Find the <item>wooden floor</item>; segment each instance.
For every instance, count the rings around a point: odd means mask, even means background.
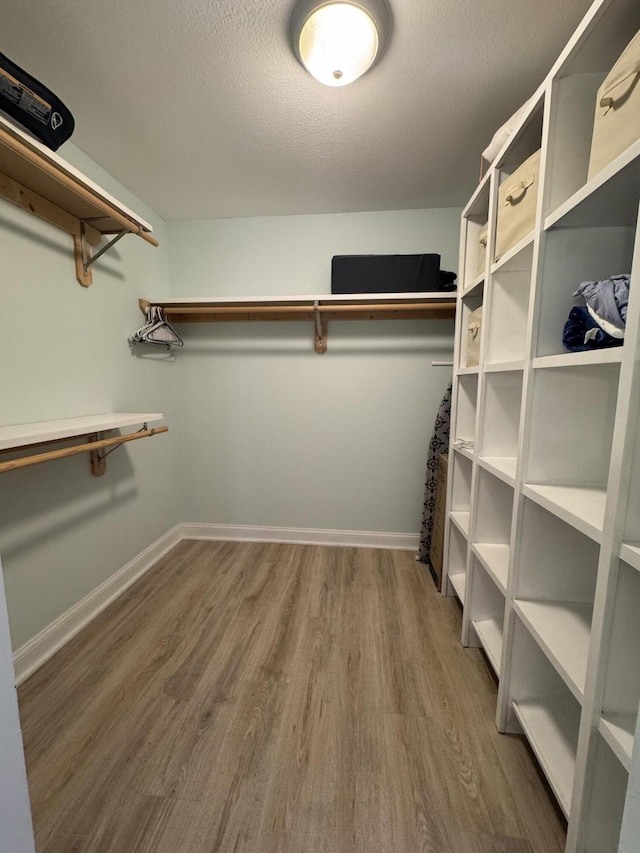
[[[521,738],[498,735],[494,725],[496,689],[479,651],[460,647],[460,611],[453,599],[440,599],[426,570],[407,552],[305,546],[184,542],[23,685],[19,694],[38,853],[144,853],[212,853],[218,851],[325,853],[561,853],[565,830]]]

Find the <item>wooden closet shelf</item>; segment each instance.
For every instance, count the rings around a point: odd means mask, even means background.
[[[0,116],[0,197],[72,235],[77,279],[85,287],[92,283],[91,263],[111,245],[114,239],[92,258],[90,247],[98,245],[103,235],[116,235],[116,240],[128,233],[135,234],[156,247],[159,243],[151,234],[152,226],[53,152]]]
[[[329,320],[428,319],[454,319],[456,310],[455,297],[438,293],[395,294],[311,297],[269,297],[261,299],[229,299],[223,298],[156,301],[138,300],[144,314],[151,306],[160,307],[166,320],[173,323],[300,321],[311,321],[315,323],[315,349],[319,354],[327,351],[327,325]]]

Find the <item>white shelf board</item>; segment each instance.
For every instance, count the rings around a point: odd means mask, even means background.
[[[599,722],[598,728],[603,737],[628,772],[630,768],[637,720],[635,715],[610,713],[602,716]]]
[[[583,366],[616,363],[620,363],[622,357],[623,347],[621,346],[587,352],[567,353],[556,355],[538,357],[533,360],[533,369],[540,369]]]
[[[500,670],[503,637],[502,632],[502,623],[497,619],[486,619],[472,622],[473,627],[494,671],[499,678]]]
[[[484,365],[484,372],[499,372],[522,371],[524,368],[524,360],[513,360],[515,361],[488,363]]]
[[[509,545],[503,544],[475,543],[472,546],[472,551],[499,588],[503,594],[506,594],[508,574],[509,552]]]
[[[466,583],[466,572],[459,572],[448,576],[449,580],[457,596],[462,604],[465,605]]]
[[[471,375],[479,373],[479,369],[478,365],[473,367],[461,367],[456,371],[456,375],[460,376],[463,375]]]
[[[621,559],[622,559],[635,569],[640,571],[640,543],[627,542],[622,544],[620,554]]]
[[[640,140],[638,140],[591,179],[550,215],[546,219],[544,224],[545,230],[557,227],[607,227],[631,225],[635,224],[638,210],[638,193],[640,185]]]
[[[474,461],[475,456],[475,452],[473,448],[457,447],[454,444],[452,445],[454,452],[470,460],[470,461]]]
[[[606,499],[606,489],[602,487],[525,484],[523,488],[523,494],[537,503],[544,508],[597,542],[601,541]]]
[[[479,457],[478,462],[480,466],[500,479],[512,487],[515,483],[516,466],[517,462],[516,457]]]
[[[352,303],[380,303],[394,305],[407,302],[414,303],[445,302],[456,303],[456,291],[429,291],[421,292],[374,293],[302,295],[275,295],[267,296],[260,294],[249,296],[232,296],[165,298],[156,301],[148,299],[150,305],[160,304],[169,308],[180,306],[200,307],[253,304],[273,303],[279,305],[306,305],[317,301],[322,308],[333,304]]]
[[[569,687],[578,701],[582,703],[585,685],[592,613],[592,605],[567,602],[533,601],[515,600],[514,605],[515,610]]]
[[[484,283],[485,276],[484,271],[469,283],[470,284],[463,290],[461,295],[464,297],[471,295],[475,295],[475,291],[480,289]]]
[[[513,710],[545,774],[563,812],[568,819],[569,814],[576,760],[575,749],[572,742],[577,735],[579,723],[579,711],[571,698],[546,697],[536,702],[513,702]]]
[[[125,427],[162,420],[163,415],[159,413],[105,413],[65,419],[14,425],[0,426],[0,450],[23,447],[33,444],[68,438]]]
[[[529,248],[533,242],[534,238],[534,232],[533,230],[507,252],[497,261],[491,266],[491,273],[494,274],[514,261],[520,253]]]
[[[468,540],[469,532],[470,511],[455,510],[450,512],[450,518]]]

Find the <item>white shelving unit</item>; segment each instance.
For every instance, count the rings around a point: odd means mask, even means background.
[[[588,182],[587,175],[597,90],[640,24],[640,7],[635,0],[596,0],[463,212],[455,354],[450,477],[442,593],[458,595],[463,606],[462,644],[481,647],[499,680],[496,720],[499,731],[524,734],[568,820],[566,853],[616,853],[640,702],[640,468],[640,139]],[[580,282],[631,272],[632,282],[624,346],[569,354],[562,346],[562,332]],[[519,243],[495,259],[499,185],[539,148],[542,152],[535,226]],[[483,305],[479,367],[467,366],[466,331],[470,312]],[[484,269],[479,251],[479,234],[488,229]]]

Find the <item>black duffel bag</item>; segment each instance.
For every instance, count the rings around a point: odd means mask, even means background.
[[[75,124],[73,116],[64,103],[45,86],[6,57],[0,52],[0,109],[25,128],[54,151],[73,134]]]

